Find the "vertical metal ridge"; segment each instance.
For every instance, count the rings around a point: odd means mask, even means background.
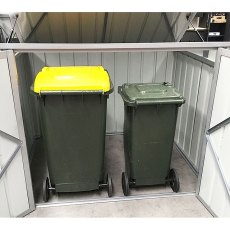
[[[52,43],[54,42],[53,38],[53,34],[51,29],[49,17],[49,13],[48,12],[47,17],[48,30],[49,32],[51,44]]]
[[[109,14],[111,15],[111,24],[109,33],[109,37],[108,42],[111,42],[113,29],[114,27],[114,13]]]
[[[78,13],[79,19],[79,42],[82,43],[82,17],[81,13]]]
[[[149,17],[149,13],[146,13],[145,17],[144,17],[140,31],[138,36],[136,42],[139,43],[143,33],[145,27],[148,19]]]
[[[66,18],[66,13],[63,12],[62,15],[63,19],[64,29],[65,43],[69,43],[69,38],[68,40],[69,35],[68,37],[68,32]]]
[[[61,66],[61,55],[59,51],[58,55],[59,59],[59,66]]]
[[[154,29],[151,37],[150,42],[154,42],[154,39],[155,35],[157,32],[159,28],[163,18],[162,13],[160,15],[160,20],[159,18],[158,23],[156,27],[155,26],[155,31]]]
[[[96,11],[95,16],[95,18],[94,23],[95,21],[94,26],[94,43],[97,43],[97,26],[98,18],[98,14]]]
[[[128,17],[127,22],[126,24],[124,33],[122,41],[123,42],[125,43],[126,41],[128,30],[130,22],[130,20],[132,13],[128,13]]]
[[[130,65],[131,53],[130,52],[126,53],[128,54],[127,67],[127,83],[131,82],[130,81],[130,69],[131,63]]]
[[[185,72],[185,78],[183,87],[183,91],[182,95],[186,94],[185,93],[185,89],[187,77],[188,66],[188,62],[186,58],[185,57],[186,62],[185,60],[186,65]],[[182,119],[182,115],[180,118],[180,128],[181,130]],[[186,112],[185,111],[185,107],[182,107],[182,113]],[[184,148],[185,140],[183,140],[182,147],[183,145],[183,150]],[[180,136],[181,138],[181,135]],[[180,138],[179,139],[180,141]]]
[[[105,41],[106,32],[108,20],[108,14],[109,13],[105,12],[104,19],[104,21],[102,33],[101,42],[104,43]]]
[[[205,91],[206,92],[205,95],[205,100],[207,100],[207,96],[210,96],[207,94],[208,88],[208,84],[206,84]],[[198,168],[199,168],[201,160],[200,161],[201,157],[201,154],[199,154],[199,162],[197,157],[195,160],[197,163],[198,161]],[[201,149],[202,151],[203,145],[206,147],[206,143],[205,145],[203,141],[202,140]],[[214,76],[211,76],[212,74],[211,70],[210,72],[209,70],[209,77],[211,78]],[[201,131],[201,137],[203,132],[203,137],[205,134],[206,130],[204,129],[202,133]],[[204,123],[208,122],[207,121],[207,117],[204,117]],[[207,67],[210,69],[211,69],[211,67]],[[203,139],[205,139],[204,137]],[[207,109],[208,111],[208,108]],[[199,149],[198,150],[199,152]]]
[[[199,98],[200,89],[201,79],[203,67],[204,64],[202,62],[200,70],[199,79],[198,88],[196,98],[195,113],[193,119],[192,133],[192,137],[190,141],[190,152],[189,156],[191,156],[192,145],[192,141],[194,137],[194,130],[195,122],[197,115],[197,106]],[[195,155],[199,155],[198,154],[197,150],[200,148],[196,149]],[[198,169],[199,167],[196,163],[196,161],[194,162]]]
[[[156,79],[157,69],[157,53],[155,50],[154,55],[154,74],[152,82],[155,83]]]
[[[165,74],[165,78],[164,82],[166,82],[167,69],[168,65],[168,51],[167,54],[166,61]]]
[[[74,66],[76,66],[75,57],[75,53],[73,51],[73,60]]]
[[[87,65],[89,65],[89,52],[86,53],[87,57]]]
[[[178,53],[176,52],[172,52],[173,56],[173,67],[172,82],[172,83],[175,88],[175,80],[176,76],[175,78],[177,66],[177,59]]]
[[[30,54],[31,56],[32,61],[31,59],[32,63],[33,76],[35,76],[35,68],[34,57],[34,53],[31,53],[33,54]]]
[[[182,70],[183,68],[183,63],[185,66],[185,72],[184,77],[185,75],[184,84],[183,86],[180,80],[179,84],[179,89],[181,88],[180,86],[182,86],[182,92],[179,92],[183,95],[184,95],[184,91],[186,79],[187,65],[187,63],[184,59],[182,62],[182,65],[180,77],[179,79],[181,79]],[[178,126],[178,142],[180,145],[180,141],[181,137],[180,139],[181,127],[182,118],[183,106],[180,110],[180,116]]]
[[[45,67],[47,64],[47,60],[46,53],[44,53]]]
[[[190,81],[189,96],[187,102],[188,100],[188,106],[186,116],[186,120],[184,134],[184,144],[183,148],[185,149],[186,135],[188,131],[187,128],[188,124],[189,112],[191,106],[191,102],[192,98],[191,99],[192,89],[192,85],[194,84],[192,84],[194,77],[194,65],[192,65],[192,70],[191,79],[189,79]],[[190,153],[191,149],[190,150],[190,146],[189,144],[188,154],[187,152],[188,158],[190,157]],[[194,122],[194,117],[193,116],[193,120]],[[193,123],[192,128],[194,125],[194,123]],[[188,142],[191,142],[191,138],[190,141]]]
[[[143,83],[143,72],[144,58],[144,54],[145,53],[141,52],[141,60],[140,73],[140,82]]]
[[[104,59],[103,61],[104,57],[102,52],[100,52],[100,63],[103,67],[103,63]]]

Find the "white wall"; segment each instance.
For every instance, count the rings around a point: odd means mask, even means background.
[[[230,200],[225,189],[224,184],[221,178],[221,175],[214,157],[212,153],[209,145],[207,145],[204,164],[203,169],[201,185],[200,190],[200,195],[207,204],[214,212],[217,216],[222,217],[230,217]],[[229,90],[230,80],[229,76],[230,68],[230,53],[228,50],[228,56],[220,56],[220,67],[216,71],[218,78],[215,95],[212,111],[210,128],[224,120],[230,116],[230,95]],[[230,146],[229,142],[230,138],[230,125],[228,124],[227,126],[222,128],[215,132],[210,136],[213,146],[216,151],[218,159],[222,167],[224,175],[227,181],[229,188],[230,182],[230,169],[229,165],[230,161],[230,156],[229,152]]]

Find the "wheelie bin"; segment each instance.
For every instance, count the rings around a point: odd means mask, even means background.
[[[47,158],[48,169],[49,175],[44,182],[43,187],[43,197],[44,201],[48,201],[51,191],[58,192],[75,192],[97,190],[107,188],[109,198],[113,190],[111,176],[105,174],[104,162],[105,146],[106,119],[107,101],[109,94],[114,90],[107,71],[101,66],[77,66],[75,67],[45,67],[38,74],[32,87],[40,102],[43,143]]]
[[[123,191],[126,196],[130,194],[130,188],[134,187],[166,184],[170,184],[174,192],[179,192],[179,179],[175,170],[170,168],[171,158],[173,147],[178,108],[186,101],[176,90],[173,86],[168,83],[156,84],[144,84],[124,84],[118,87],[118,90],[124,102],[124,141],[125,163],[126,170],[122,174],[122,185]]]

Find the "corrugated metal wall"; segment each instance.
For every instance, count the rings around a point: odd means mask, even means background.
[[[20,92],[25,129],[27,140],[28,150],[30,150],[32,146],[35,137],[40,135],[39,114],[39,109],[38,102],[35,96],[31,94],[30,87],[32,84],[37,73],[45,66],[63,66],[86,65],[103,65],[108,71],[114,86],[114,93],[111,94],[108,100],[107,121],[107,133],[116,133],[123,132],[123,122],[124,118],[123,103],[120,96],[117,91],[117,88],[124,83],[139,82],[172,82],[172,78],[174,65],[174,54],[171,52],[134,52],[130,53],[126,52],[124,53],[44,53],[22,54],[16,57],[19,78]]]
[[[188,22],[186,18],[187,13],[170,12],[166,13],[156,12],[111,12],[107,13],[103,12],[93,12],[89,13],[83,12],[58,12],[41,13],[37,12],[21,12],[17,21],[16,32],[20,42],[49,43],[105,43],[142,42],[154,42],[179,41],[185,32],[188,26]],[[190,20],[192,20],[196,13],[190,13]],[[11,23],[14,24],[15,18],[12,14],[11,17]]]
[[[205,135],[205,130],[207,111],[212,79],[213,79],[213,68],[204,63],[186,55],[181,53],[177,53],[175,60],[175,86],[179,91],[186,99],[186,103],[179,109],[175,137],[175,141],[178,146],[183,152],[193,166],[198,171],[204,135]]]
[[[94,12],[88,13],[84,12],[78,13],[77,12],[71,13],[58,13],[50,12],[48,13],[20,13],[18,19],[19,35],[25,42],[68,43],[81,43],[126,42],[145,42],[174,41],[173,33],[171,31],[170,25],[167,20],[167,15],[166,17],[161,13],[141,13],[135,12],[131,13],[117,12],[112,13],[98,12],[99,13]]]
[[[114,85],[114,93],[110,95],[108,102],[107,131],[107,133],[112,133],[123,132],[123,103],[120,96],[117,91],[117,87],[124,83],[141,82],[172,82],[172,78],[174,61],[174,57],[172,52],[134,52],[130,53],[126,52],[124,53],[54,53],[40,53],[30,54],[30,60],[33,76],[36,76],[43,66],[58,66],[81,65],[102,65],[107,69]]]

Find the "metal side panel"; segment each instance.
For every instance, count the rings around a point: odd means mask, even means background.
[[[27,155],[27,150],[24,133],[20,104],[18,90],[16,80],[17,75],[16,72],[16,64],[14,58],[13,52],[7,51],[9,52],[4,52],[4,56],[0,55],[1,76],[0,93],[1,94],[0,101],[1,112],[0,115],[0,130],[14,138],[20,138],[23,142],[23,147],[21,149],[11,162],[11,156],[12,152],[15,147],[15,143],[12,143],[11,139],[1,135],[0,162],[1,166],[8,165],[7,169],[2,176],[1,181],[4,185],[5,194],[2,195],[7,197],[8,209],[5,213],[9,212],[10,216],[18,216],[28,210],[32,210],[35,208],[34,204],[31,180],[30,176],[28,156]],[[1,192],[3,188],[1,184]],[[4,207],[1,205],[0,209]]]
[[[207,61],[204,59],[199,59],[193,55],[188,53],[177,53],[175,61],[175,75],[174,84],[181,94],[186,98],[186,102],[179,110],[178,114],[176,130],[175,135],[175,141],[177,145],[181,150],[193,167],[195,171],[198,171],[204,136],[206,121],[206,116],[208,108],[208,101],[210,93],[212,78],[212,72],[213,68],[204,63]]]
[[[229,123],[227,124],[221,125],[222,121],[230,117],[230,96],[228,86],[229,88],[230,81],[228,74],[230,70],[230,51],[225,49],[219,49],[217,55],[214,77],[217,80],[215,90],[215,95],[213,99],[213,104],[209,106],[211,107],[210,127],[217,127],[214,129],[209,129],[207,136],[207,143],[204,160],[203,167],[201,165],[200,180],[201,178],[199,194],[202,198],[218,217],[230,217],[230,172],[229,167],[230,157],[229,153],[230,127]]]
[[[191,144],[190,157],[192,163],[199,169],[200,160],[202,151],[202,147],[205,136],[205,129],[207,118],[208,104],[211,91],[211,86],[213,78],[213,68],[205,64],[202,64],[201,74],[200,77],[199,88],[197,96],[197,101],[195,114],[195,118],[193,128],[192,140]]]

